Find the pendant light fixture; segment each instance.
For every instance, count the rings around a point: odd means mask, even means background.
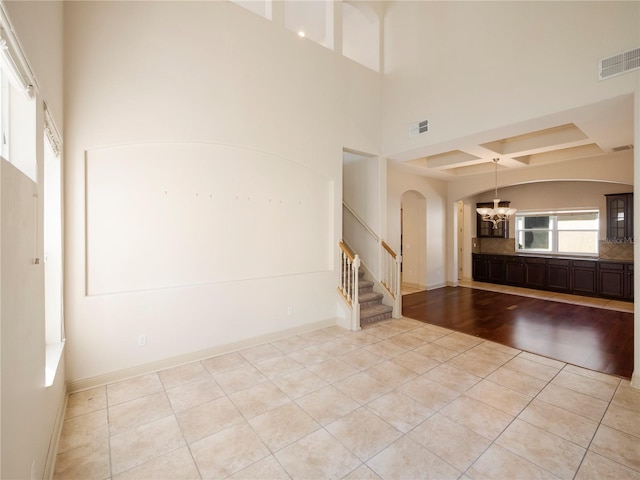
[[[497,181],[498,164],[499,158],[494,158],[493,161],[495,165],[495,192],[493,201],[494,205],[493,208],[477,208],[477,212],[481,217],[483,221],[492,222],[494,230],[498,228],[498,223],[502,221],[506,221],[508,217],[516,213],[517,210],[513,208],[503,207],[499,207],[500,200],[498,197],[498,179]]]

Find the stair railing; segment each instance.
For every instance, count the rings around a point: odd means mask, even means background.
[[[393,311],[392,315],[395,319],[401,317],[401,297],[400,292],[401,288],[400,281],[400,269],[401,259],[385,241],[381,239],[381,262],[382,266],[381,271],[381,278],[380,282],[389,293],[393,299]]]
[[[339,243],[341,251],[341,272],[339,290],[349,305],[358,304],[358,272],[360,265],[360,259],[358,255],[354,255],[346,245],[342,242]]]
[[[343,242],[339,242],[341,261],[340,283],[338,289],[351,308],[351,325],[353,330],[359,330],[360,308],[358,297],[358,290],[360,259],[357,254],[354,255],[348,247]]]

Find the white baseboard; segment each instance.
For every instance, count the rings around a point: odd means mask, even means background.
[[[278,340],[294,335],[308,332],[331,326],[338,325],[336,317],[311,323],[301,326],[255,337],[248,339],[195,352],[117,371],[85,379],[75,381],[67,383],[67,392],[72,393],[109,384],[142,375],[198,361],[266,343]]]
[[[58,411],[57,411],[54,425],[47,454],[43,478],[44,479],[52,480],[54,475],[60,438],[61,438],[62,430],[64,422],[67,403],[68,398],[66,384],[62,389],[62,398],[60,399]]]

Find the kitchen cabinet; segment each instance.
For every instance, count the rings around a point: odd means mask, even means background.
[[[600,293],[604,296],[621,299],[625,297],[625,284],[626,280],[624,264],[618,263],[600,263],[600,270],[599,280],[600,284]]]
[[[548,259],[547,264],[547,278],[549,290],[560,292],[569,292],[571,289],[570,276],[571,278],[570,264],[570,260],[566,259],[557,259]]]
[[[579,295],[600,297],[630,301],[634,300],[633,267],[631,262],[582,259],[578,258],[542,257],[523,255],[473,254],[473,279],[478,281]]]
[[[596,267],[597,261],[575,260],[572,263],[572,274],[573,278],[572,293],[574,294],[590,296],[596,296],[598,290],[597,287],[598,285]]]
[[[607,206],[606,216],[607,232],[607,240],[613,240],[632,239],[634,235],[633,230],[633,193],[626,193],[622,194],[613,194],[605,195]]]
[[[546,289],[546,258],[528,257],[524,261],[526,266],[525,275],[525,280],[524,287],[538,289]]]
[[[505,263],[506,283],[510,285],[514,285],[516,286],[524,284],[526,269],[523,259],[521,257],[509,256],[506,259]]]
[[[476,214],[477,218],[477,237],[482,238],[509,238],[509,220],[502,221],[497,224],[497,228],[494,229],[493,223],[482,220],[482,216],[480,214]],[[494,202],[485,202],[483,203],[477,203],[476,208],[494,208]],[[503,201],[498,204],[501,207],[508,207],[510,203],[509,201]]]

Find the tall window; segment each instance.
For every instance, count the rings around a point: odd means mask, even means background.
[[[46,351],[46,386],[52,385],[62,351],[64,339],[63,312],[63,279],[62,256],[62,194],[60,148],[61,143],[60,137],[45,106],[44,145],[44,264],[45,290],[45,329]]]
[[[598,255],[599,215],[598,210],[582,210],[581,211],[521,213],[516,214],[516,250],[520,252],[528,252],[582,255]]]
[[[365,2],[348,2],[344,1],[342,5],[342,51],[343,55],[375,71],[380,72],[380,21],[378,15],[372,7]]]
[[[37,181],[37,165],[35,144],[34,140],[36,129],[35,94],[37,90],[36,82],[29,65],[13,33],[1,3],[0,4],[0,155],[15,166],[35,182]]]

